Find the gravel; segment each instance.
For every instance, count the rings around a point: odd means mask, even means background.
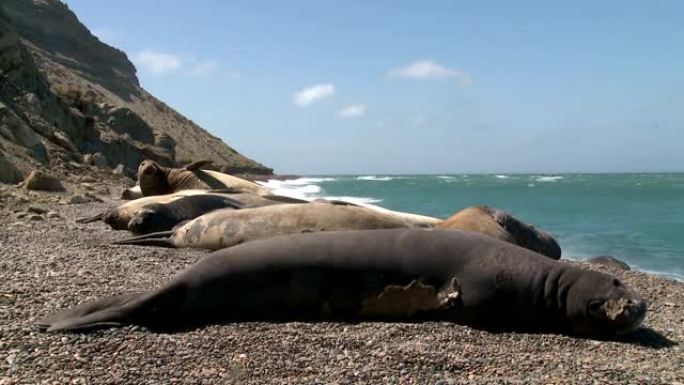
[[[40,207],[58,213],[37,221],[17,217],[15,203],[4,201],[0,213],[0,385],[33,383],[68,384],[146,383],[153,384],[435,384],[524,384],[683,384],[684,378],[684,283],[638,272],[616,272],[627,284],[641,292],[650,302],[649,312],[643,329],[625,341],[597,341],[550,334],[492,333],[443,322],[411,323],[244,323],[213,326],[175,334],[156,334],[139,327],[112,329],[86,334],[51,334],[39,332],[34,325],[36,320],[59,309],[104,296],[154,288],[204,255],[201,251],[185,249],[179,250],[107,245],[112,241],[126,237],[126,233],[109,230],[103,223],[81,225],[74,222],[75,218],[94,215],[115,202],[66,205],[49,196],[40,202]],[[16,199],[17,204],[28,205],[27,199]]]

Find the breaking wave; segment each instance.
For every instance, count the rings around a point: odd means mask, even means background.
[[[562,176],[539,176],[535,178],[535,181],[542,182],[555,182],[564,179],[564,177]]]
[[[371,176],[360,176],[356,178],[357,180],[368,181],[390,181],[394,179],[393,177],[385,176],[375,176],[369,175]]]

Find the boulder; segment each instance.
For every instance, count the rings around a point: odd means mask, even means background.
[[[131,170],[126,167],[122,164],[118,164],[111,172],[115,175],[119,175],[128,177],[134,179],[135,175],[135,173]]]
[[[65,189],[61,183],[59,179],[52,175],[50,175],[38,170],[33,170],[30,174],[26,179],[24,183],[24,187],[28,190],[53,191],[65,191]]]
[[[55,130],[51,139],[54,143],[71,152],[75,152],[76,148],[70,139],[67,134],[61,131]]]
[[[0,153],[0,183],[15,184],[21,182],[23,179],[23,175],[17,170],[15,166],[6,159],[4,157],[2,153]]]
[[[589,263],[603,266],[611,270],[616,271],[627,271],[631,270],[630,266],[624,262],[612,256],[597,256],[587,260]]]

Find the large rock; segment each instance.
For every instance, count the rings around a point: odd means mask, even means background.
[[[587,260],[589,263],[603,266],[613,271],[627,271],[631,270],[630,266],[624,262],[615,257],[611,256],[597,256]]]
[[[105,168],[109,166],[108,162],[105,156],[101,153],[97,153],[93,154],[91,159],[94,166],[102,168]]]
[[[115,175],[125,176],[134,179],[135,175],[135,173],[131,170],[124,166],[123,164],[118,164],[111,172]]]
[[[127,135],[131,138],[142,143],[151,144],[155,142],[155,138],[152,128],[138,115],[130,109],[125,107],[116,107],[107,111],[106,116],[104,120],[106,125],[111,129],[116,132],[123,135]]]
[[[28,190],[53,191],[65,191],[65,189],[61,183],[58,178],[38,170],[33,170],[29,176],[25,179],[24,187]]]
[[[13,184],[19,183],[23,179],[23,175],[18,171],[14,165],[4,158],[4,155],[0,151],[0,183]]]

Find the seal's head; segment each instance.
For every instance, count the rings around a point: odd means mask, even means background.
[[[174,219],[170,211],[166,205],[160,204],[150,204],[141,210],[128,222],[127,227],[129,231],[139,234],[145,234],[153,232],[165,231],[171,229],[178,221]]]
[[[127,224],[125,221],[126,217],[121,215],[118,209],[113,209],[108,211],[104,214],[103,221],[107,224],[113,229],[118,230],[126,229]]]
[[[646,301],[638,294],[623,285],[620,280],[610,275],[594,271],[582,270],[568,286],[566,301],[566,309],[571,328],[577,334],[601,336],[622,335],[635,331],[640,325],[646,315],[647,307]]]
[[[138,170],[138,175],[140,188],[144,196],[167,194],[173,192],[168,182],[166,173],[164,168],[162,167],[154,161],[150,160],[143,160],[140,164]]]
[[[486,206],[480,208],[489,215],[504,229],[514,238],[516,244],[520,246],[539,253],[556,260],[560,259],[561,255],[561,249],[558,243],[551,234],[521,221],[510,214],[504,211]]]

